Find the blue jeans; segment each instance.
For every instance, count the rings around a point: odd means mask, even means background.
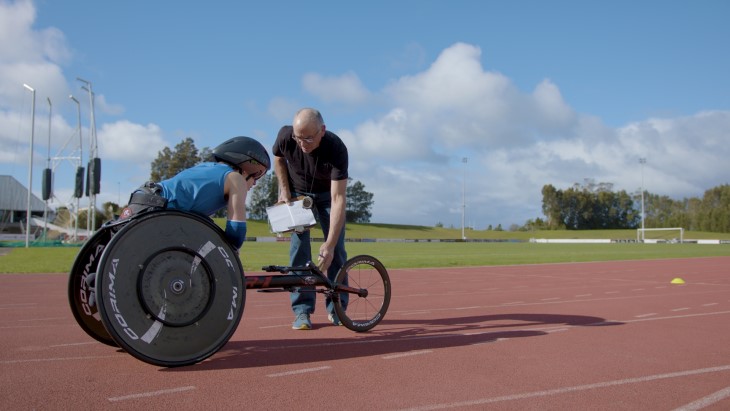
[[[312,259],[310,230],[301,233],[292,233],[290,247],[290,266],[303,266]],[[330,224],[331,195],[328,191],[323,193],[301,193],[293,194],[293,198],[299,195],[309,195],[314,201],[313,212],[321,227],[326,241],[328,236]],[[301,286],[298,291],[292,292],[290,297],[292,309],[295,314],[311,314],[315,313],[316,294],[313,287]],[[344,224],[334,251],[334,256],[331,264],[326,274],[332,282],[347,259],[347,254],[345,248],[345,228]],[[325,299],[327,313],[334,313],[334,307],[330,297]],[[340,298],[343,306],[346,310],[349,294],[342,293]],[[307,275],[303,271],[296,274]]]

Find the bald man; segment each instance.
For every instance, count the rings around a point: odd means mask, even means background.
[[[346,189],[348,177],[348,154],[346,146],[338,136],[327,130],[320,112],[312,108],[303,108],[295,114],[292,124],[281,128],[272,150],[274,157],[274,170],[278,179],[279,189],[279,201],[290,202],[299,196],[310,196],[313,200],[313,211],[322,228],[325,241],[320,247],[318,255],[318,266],[332,281],[347,259],[344,243],[346,211]],[[296,330],[308,330],[313,327],[309,316],[315,312],[316,294],[308,287],[302,287],[291,294],[291,304],[295,317],[292,328]],[[309,230],[299,233],[292,233],[290,248],[290,266],[303,266],[312,258]],[[329,322],[335,325],[341,325],[330,298],[325,299]],[[341,297],[343,308],[346,308],[348,300],[346,294]]]

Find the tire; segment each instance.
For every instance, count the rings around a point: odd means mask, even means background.
[[[245,299],[245,289],[243,271],[237,252],[228,243],[222,230],[208,219],[189,213],[167,210],[152,212],[129,223],[114,236],[102,255],[96,281],[96,290],[102,322],[116,343],[137,359],[157,366],[174,367],[194,364],[211,356],[227,343],[241,320]]]
[[[96,274],[101,255],[114,234],[111,227],[103,227],[86,241],[77,255],[69,275],[68,288],[68,298],[71,310],[75,319],[80,326],[89,336],[102,343],[116,348],[118,345],[107,331],[98,312],[98,297],[95,304],[91,305],[89,300],[94,291],[86,281],[88,276]]]
[[[383,319],[389,306],[391,295],[391,285],[388,272],[380,261],[370,255],[358,255],[348,260],[339,271],[335,278],[335,292],[333,300],[335,311],[342,325],[353,331],[364,332],[373,328]],[[347,306],[343,307],[343,294],[348,294]],[[362,295],[351,292],[353,288],[365,291]],[[349,292],[343,291],[343,287],[349,287]]]

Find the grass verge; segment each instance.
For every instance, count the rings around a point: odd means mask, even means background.
[[[370,254],[381,260],[387,268],[418,268],[526,264],[601,261],[730,256],[730,245],[666,244],[546,244],[524,243],[353,243],[346,244],[349,257],[361,254]],[[59,247],[15,248],[0,257],[0,273],[68,273],[80,248]],[[245,272],[259,271],[263,265],[287,265],[289,243],[246,242],[241,251],[241,259]],[[312,248],[315,256],[320,243],[313,243]]]

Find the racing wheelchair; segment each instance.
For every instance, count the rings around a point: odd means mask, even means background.
[[[353,331],[364,332],[373,328],[384,318],[390,302],[391,285],[388,273],[382,263],[372,256],[360,255],[349,259],[331,282],[311,260],[304,266],[265,266],[262,271],[277,274],[245,276],[237,251],[227,242],[223,231],[209,219],[190,213],[171,210],[159,210],[136,215],[126,220],[107,223],[84,244],[76,258],[69,275],[68,296],[71,309],[77,322],[89,336],[107,345],[120,347],[139,360],[158,366],[171,367],[191,365],[210,357],[226,344],[236,330],[243,314],[246,290],[318,292],[332,298],[335,311],[343,326]],[[349,302],[345,310],[341,297],[349,293]]]

